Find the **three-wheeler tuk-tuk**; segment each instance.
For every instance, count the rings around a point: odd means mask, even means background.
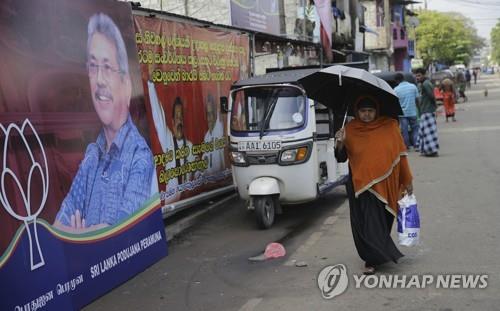
[[[300,69],[298,70],[278,71],[236,82],[231,88],[228,111],[228,123],[233,180],[240,197],[248,202],[248,208],[255,211],[258,227],[265,229],[271,227],[275,219],[275,215],[282,212],[281,204],[297,204],[314,200],[335,187],[347,183],[348,167],[346,163],[337,163],[334,154],[334,131],[341,126],[343,116],[338,120],[331,109],[309,98],[307,92],[300,84],[299,79],[320,69]]]

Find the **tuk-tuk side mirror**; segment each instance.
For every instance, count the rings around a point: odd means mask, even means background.
[[[229,109],[228,104],[228,98],[226,96],[222,96],[221,98],[220,96],[220,101],[221,111],[225,113],[228,113]]]

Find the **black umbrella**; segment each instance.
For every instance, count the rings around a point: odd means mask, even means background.
[[[403,115],[398,97],[388,83],[372,74],[362,69],[354,68],[341,65],[335,65],[321,70],[299,79],[299,82],[306,91],[308,97],[317,101],[324,105],[333,109],[334,113],[354,116],[354,112],[351,104],[358,95],[367,95],[372,96],[378,99],[380,103],[380,114],[398,119],[398,116]]]

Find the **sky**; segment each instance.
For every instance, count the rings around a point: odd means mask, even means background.
[[[473,20],[479,35],[489,41],[491,29],[494,27],[500,17],[500,0],[427,0],[427,9],[443,12],[448,12],[452,11],[461,13],[465,16]],[[418,0],[423,3],[414,7],[423,7],[425,0]]]

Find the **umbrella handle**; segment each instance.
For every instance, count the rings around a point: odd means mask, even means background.
[[[346,110],[346,112],[343,120],[342,127],[341,127],[342,129],[345,125],[348,112],[349,106],[350,105],[347,105]]]
[[[349,104],[346,109],[346,113],[345,113],[341,129],[344,128],[346,121],[348,112]],[[337,140],[338,139],[334,138],[334,146],[336,146]]]

